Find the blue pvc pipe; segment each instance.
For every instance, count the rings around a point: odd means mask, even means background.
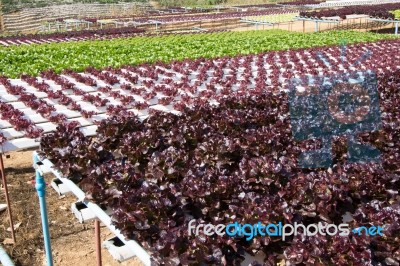
[[[399,24],[400,23],[396,22],[395,31],[396,36],[398,33],[398,28]]]
[[[45,194],[45,188],[46,186],[45,181],[43,177],[38,169],[36,169],[36,183],[35,187],[37,191],[39,199],[41,215],[42,225],[43,234],[44,238],[45,249],[47,265],[49,266],[53,266],[53,261],[51,247],[51,243],[49,230],[47,212]],[[34,163],[37,164],[39,163],[39,160],[36,154],[34,154]]]
[[[4,250],[2,246],[0,246],[0,261],[2,265],[7,266],[13,266],[15,265],[8,255],[6,251]]]

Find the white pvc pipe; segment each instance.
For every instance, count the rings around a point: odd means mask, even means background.
[[[7,266],[14,266],[14,263],[10,258],[7,253],[0,244],[0,261],[2,265]]]

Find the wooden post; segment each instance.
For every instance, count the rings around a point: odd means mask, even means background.
[[[305,20],[303,20],[303,34],[305,31]]]
[[[3,160],[3,155],[4,154],[0,153],[0,167],[2,182],[6,200],[7,208],[11,232],[13,243],[16,244],[16,240],[14,227],[11,208],[11,203],[9,197],[7,182],[5,172]]]
[[[102,266],[101,246],[100,228],[100,221],[97,219],[96,218],[94,223],[95,227],[95,236],[96,254],[96,265],[98,266]]]

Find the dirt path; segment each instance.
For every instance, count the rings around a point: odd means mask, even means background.
[[[10,157],[4,159],[13,214],[14,224],[21,223],[16,232],[17,243],[14,245],[8,244],[4,244],[5,248],[17,265],[30,266],[40,266],[45,265],[44,247],[42,237],[39,205],[36,191],[32,182],[34,178],[34,173],[31,161],[32,151],[9,153]],[[53,254],[55,266],[69,266],[74,265],[83,266],[96,265],[96,259],[94,233],[94,227],[92,222],[85,224],[80,224],[70,211],[70,205],[77,199],[72,195],[68,195],[64,197],[60,198],[56,192],[50,187],[47,188],[47,203]],[[102,249],[103,266],[125,266],[130,265],[137,266],[142,265],[137,259],[119,263],[112,258],[108,251]],[[11,233],[5,230],[9,227],[8,215],[6,211],[0,212],[0,241],[3,243],[11,238]],[[105,240],[114,236],[103,225],[101,240]],[[4,193],[0,193],[0,203],[5,203]],[[52,176],[46,176],[46,182],[50,183]]]

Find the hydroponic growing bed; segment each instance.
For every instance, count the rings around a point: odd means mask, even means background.
[[[262,252],[267,254],[263,265],[275,265],[284,258],[290,264],[307,263],[321,265],[332,263],[339,265],[364,265],[396,261],[399,255],[398,236],[400,213],[397,192],[399,188],[398,170],[399,162],[398,121],[399,109],[391,105],[398,103],[399,78],[381,75],[380,82],[384,117],[381,131],[362,134],[362,139],[377,146],[382,152],[382,163],[352,164],[348,162],[345,138],[336,138],[334,148],[334,165],[327,169],[298,169],[297,157],[301,152],[317,147],[318,143],[311,141],[301,144],[293,140],[289,123],[287,97],[285,93],[268,92],[250,97],[237,97],[221,100],[217,107],[206,104],[183,110],[179,116],[162,112],[150,116],[142,122],[138,118],[126,115],[117,115],[101,122],[95,138],[85,137],[75,124],[60,125],[56,133],[42,137],[41,153],[48,157],[65,176],[77,183],[86,192],[86,196],[98,204],[106,204],[113,209],[112,220],[126,238],[139,242],[151,255],[152,265],[194,265],[198,263],[240,265],[246,251],[252,255]],[[248,242],[245,237],[193,236],[188,231],[188,223],[195,218],[197,223],[226,224],[236,222],[243,224],[256,224],[260,221],[267,223],[282,221],[289,223],[340,223],[347,212],[352,214],[351,227],[379,224],[384,228],[385,236],[368,237],[354,233],[347,237],[318,235],[307,237],[299,235],[284,241],[278,238],[257,236]]]
[[[23,76],[19,79],[1,78],[0,124],[4,151],[38,145],[37,137],[41,137],[41,154],[51,160],[61,174],[76,183],[89,199],[98,204],[106,204],[113,209],[113,223],[127,239],[134,239],[149,253],[154,264],[183,265],[199,263],[237,265],[245,252],[266,254],[265,265],[274,265],[283,259],[290,264],[339,265],[367,265],[375,263],[388,264],[399,261],[399,182],[399,66],[398,39],[371,43],[355,44],[347,47],[347,59],[342,61],[343,48],[337,46],[284,51],[244,56],[203,59],[106,69],[102,71],[90,67],[83,73],[68,71],[58,74],[52,71],[43,72],[41,77]],[[300,153],[320,146],[318,141],[296,142],[291,131],[287,86],[293,77],[307,82],[310,76],[333,76],[337,74],[353,73],[352,79],[360,78],[356,73],[368,70],[377,73],[382,125],[379,131],[359,134],[362,141],[371,143],[382,152],[382,163],[350,164],[347,157],[346,140],[342,137],[334,138],[332,166],[326,169],[299,169],[297,159]],[[352,227],[376,224],[384,226],[385,236],[368,237],[352,234],[347,237],[318,235],[310,237],[295,236],[285,241],[272,237],[255,237],[250,242],[240,237],[195,237],[187,232],[188,222],[194,218],[198,222],[213,223],[302,222],[307,224],[319,221],[339,223],[346,212],[352,213]],[[368,50],[371,56],[363,57]]]
[[[100,29],[94,30],[86,30],[63,32],[58,32],[46,34],[41,34],[19,35],[0,37],[0,45],[8,46],[15,45],[22,45],[41,44],[62,42],[73,41],[78,41],[106,39],[139,36],[144,34],[145,30],[134,27],[125,27],[123,28]]]
[[[38,77],[42,71],[53,69],[59,73],[63,70],[70,69],[83,73],[87,67],[102,69],[109,66],[118,67],[125,65],[134,65],[146,63],[181,61],[185,59],[214,58],[226,56],[235,56],[241,54],[258,54],[263,52],[314,47],[318,46],[337,45],[339,39],[346,39],[349,43],[372,42],[387,39],[393,39],[397,36],[386,34],[363,33],[351,31],[335,31],[321,32],[317,34],[307,34],[277,30],[270,30],[266,31],[227,32],[207,34],[193,34],[143,37],[137,38],[114,39],[105,41],[85,41],[69,43],[56,43],[44,45],[0,47],[0,72],[11,78],[19,78],[21,74],[29,74]]]
[[[88,135],[93,135],[96,130],[95,121],[99,121],[110,115],[126,110],[143,117],[147,116],[154,109],[180,111],[184,106],[211,101],[215,101],[228,95],[246,95],[268,91],[280,91],[291,78],[309,75],[329,75],[355,69],[351,62],[356,62],[368,49],[373,56],[357,67],[362,70],[372,69],[377,73],[391,73],[398,69],[399,54],[397,53],[398,39],[377,42],[352,45],[348,47],[348,60],[339,64],[325,65],[317,54],[322,53],[333,62],[337,62],[341,55],[340,47],[315,48],[293,51],[284,51],[228,58],[188,60],[171,64],[161,63],[154,65],[128,66],[120,68],[109,68],[103,71],[88,67],[84,73],[77,73],[66,70],[61,75],[51,71],[42,72],[41,77],[22,75],[20,79],[0,78],[1,92],[1,116],[0,125],[2,137],[3,150],[8,151],[37,146],[36,138],[55,129],[57,124],[66,121],[79,121]]]

